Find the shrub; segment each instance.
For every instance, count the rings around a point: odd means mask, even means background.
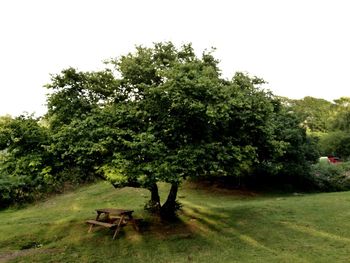
[[[318,190],[323,191],[341,191],[350,190],[350,162],[346,162],[337,164],[333,164],[321,162],[312,166],[312,172],[311,172],[313,180]]]

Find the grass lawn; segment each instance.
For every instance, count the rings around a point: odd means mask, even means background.
[[[180,189],[179,198],[183,206],[179,222],[165,225],[148,216],[143,210],[143,205],[149,197],[149,192],[145,190],[128,188],[116,190],[108,183],[100,182],[63,195],[54,196],[49,199],[18,210],[10,209],[0,211],[0,262],[212,262],[350,262],[350,192],[303,195],[280,196],[250,195],[226,191],[217,191],[199,188],[186,184]],[[146,223],[138,233],[130,226],[125,227],[116,240],[112,241],[112,230],[96,228],[92,233],[87,233],[88,227],[83,221],[95,218],[94,209],[105,207],[129,208],[135,210],[134,216],[144,218]],[[165,184],[160,186],[163,196],[168,189]]]

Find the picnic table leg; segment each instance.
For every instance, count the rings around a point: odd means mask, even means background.
[[[90,224],[90,226],[88,232],[89,233],[92,231],[93,225],[94,224]]]
[[[122,215],[121,218],[120,218],[114,234],[113,236],[113,240],[114,240],[118,233],[120,229],[122,222],[123,224],[124,219],[124,215]]]
[[[98,221],[101,214],[101,212],[97,212],[96,221]],[[90,224],[90,226],[88,232],[89,233],[92,231],[93,225],[94,224]]]
[[[97,214],[96,221],[98,221],[100,216],[102,212],[97,211]]]

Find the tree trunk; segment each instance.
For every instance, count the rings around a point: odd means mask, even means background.
[[[160,198],[157,185],[158,184],[154,183],[148,188],[150,190],[151,194],[151,199],[147,205],[146,203],[146,209],[153,213],[159,214],[160,212],[161,207],[160,202]]]
[[[162,218],[167,219],[172,219],[176,217],[176,212],[178,204],[177,204],[176,200],[178,189],[178,185],[177,183],[173,183],[169,192],[168,197],[166,201],[163,205],[160,210],[160,214]]]

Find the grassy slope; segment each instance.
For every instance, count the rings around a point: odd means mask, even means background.
[[[184,207],[180,217],[181,222],[167,226],[154,222],[140,233],[135,232],[130,226],[126,227],[117,240],[113,241],[111,232],[106,229],[96,230],[92,233],[87,233],[88,226],[83,221],[95,217],[94,209],[105,207],[131,208],[135,210],[135,216],[148,219],[142,208],[149,195],[147,191],[139,189],[124,189],[116,190],[106,183],[99,183],[94,185],[84,187],[74,192],[54,197],[46,201],[18,210],[9,209],[0,212],[0,262],[8,258],[12,262],[212,262],[350,262],[350,192],[296,196],[253,196],[233,195],[226,192],[213,192],[197,189],[192,189],[188,186],[182,188],[179,195]],[[15,258],[13,252],[22,249]],[[161,189],[164,194],[166,186],[162,185]],[[30,247],[38,247],[30,250],[22,250]]]

